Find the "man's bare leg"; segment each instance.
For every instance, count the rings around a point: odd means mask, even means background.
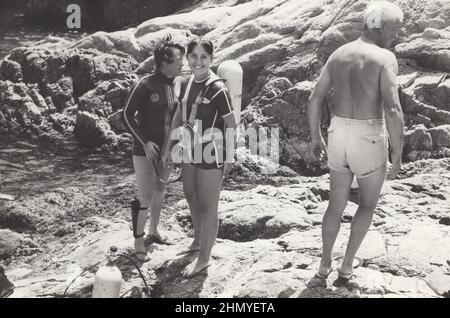
[[[353,173],[349,172],[341,172],[330,170],[330,193],[329,204],[323,218],[322,227],[322,236],[323,246],[322,257],[318,273],[322,275],[327,275],[332,263],[331,255],[333,247],[340,229],[342,213],[343,213],[346,206],[350,190],[350,186],[353,179]]]
[[[363,240],[367,233],[373,218],[373,214],[377,204],[382,187],[386,174],[386,167],[384,167],[379,169],[374,173],[368,177],[358,179],[360,203],[351,225],[351,232],[345,256],[339,272],[345,274],[350,274],[353,270],[353,260]]]

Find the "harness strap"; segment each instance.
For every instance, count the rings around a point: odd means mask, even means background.
[[[212,84],[218,81],[223,81],[223,79],[221,79],[216,76],[215,77],[211,76],[205,84],[205,85],[204,89],[200,92],[196,98],[195,102],[193,103],[191,113],[189,119],[189,123],[191,126],[193,125],[197,115],[198,109],[198,107],[202,102],[205,96]]]
[[[198,108],[212,84],[218,81],[224,81],[218,77],[218,76],[211,72],[210,78],[205,82],[204,86],[199,93],[196,98],[192,105],[190,115],[188,120],[187,117],[187,104],[190,91],[192,84],[194,80],[194,75],[191,76],[185,90],[184,96],[182,100],[182,126],[184,126],[182,132],[187,133],[185,132],[190,131],[191,137],[186,139],[190,143],[194,142],[195,144],[198,139],[197,133],[202,133],[197,131],[198,127],[194,124],[197,116]],[[186,144],[184,148],[190,148]]]
[[[192,75],[191,76],[187,85],[184,96],[182,100],[182,123],[185,124],[187,123],[187,103],[190,90],[195,77],[196,76]]]

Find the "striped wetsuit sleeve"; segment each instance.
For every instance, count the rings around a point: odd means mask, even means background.
[[[216,105],[218,112],[220,116],[224,117],[233,113],[233,108],[231,103],[231,99],[228,91],[226,87],[223,86],[213,95],[211,99],[214,103],[214,105]]]
[[[137,123],[135,119],[135,115],[144,105],[144,104],[148,99],[146,98],[147,94],[147,90],[143,81],[145,79],[143,78],[131,89],[129,97],[123,111],[124,115],[124,121],[129,132],[144,146],[146,145],[149,139],[145,137],[141,130],[139,128]]]

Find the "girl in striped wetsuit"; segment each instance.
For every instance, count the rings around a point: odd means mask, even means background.
[[[194,146],[188,160],[184,160],[182,164],[182,175],[184,192],[189,206],[194,229],[194,239],[189,248],[179,254],[198,252],[198,257],[182,271],[184,276],[191,277],[205,270],[208,266],[212,248],[216,239],[219,225],[218,216],[218,204],[223,178],[231,171],[235,145],[235,133],[237,125],[228,89],[210,69],[213,58],[213,46],[210,41],[202,40],[194,40],[187,46],[187,60],[193,75],[183,78],[180,95],[180,102],[173,119],[172,128],[178,127],[183,121],[187,121],[201,138]]]

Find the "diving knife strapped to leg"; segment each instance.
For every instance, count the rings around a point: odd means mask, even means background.
[[[146,212],[145,219],[149,218],[147,213],[148,207],[142,207],[140,201],[136,198],[131,201],[132,226],[133,236],[135,239],[144,237],[145,246],[149,247],[148,246],[154,243],[162,245],[172,245],[173,243],[164,238],[159,235],[150,234],[146,235],[145,231],[138,232],[139,213]],[[146,256],[147,252],[135,252],[133,255],[139,254],[144,255],[145,262],[149,259]]]

